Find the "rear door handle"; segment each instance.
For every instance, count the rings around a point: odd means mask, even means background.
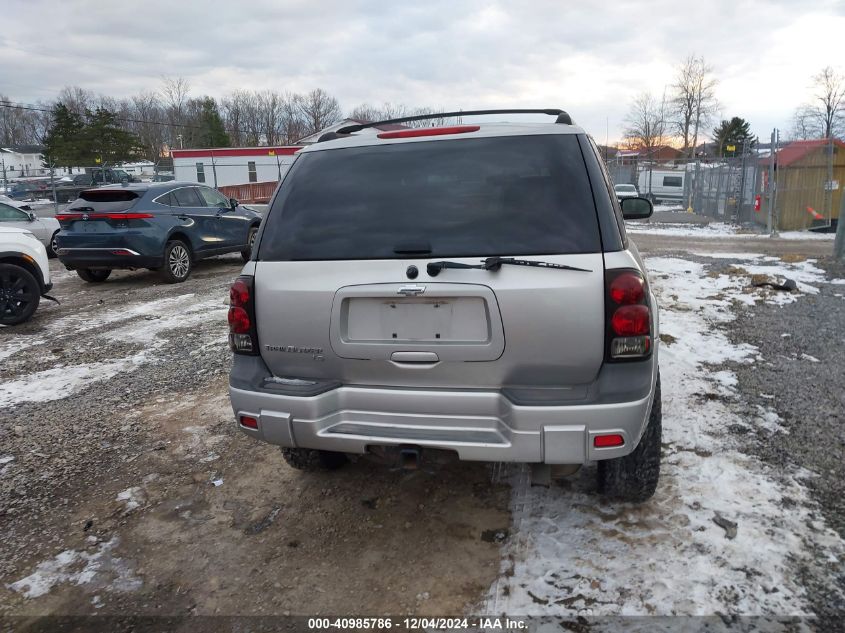
[[[435,363],[439,362],[439,358],[437,354],[433,352],[421,351],[398,351],[392,353],[390,361],[406,363]]]

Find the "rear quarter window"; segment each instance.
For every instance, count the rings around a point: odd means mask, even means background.
[[[408,254],[394,251],[403,244],[425,245],[431,252],[415,254],[420,257],[449,257],[558,254],[598,252],[601,247],[597,216],[584,160],[575,135],[538,135],[401,143],[309,152],[297,159],[269,211],[258,255],[258,260],[323,260],[408,258]]]

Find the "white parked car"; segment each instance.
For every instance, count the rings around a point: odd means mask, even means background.
[[[614,188],[617,198],[620,199],[639,196],[637,189],[634,185],[630,184],[616,184]]]
[[[37,309],[41,297],[46,295],[52,287],[47,254],[44,246],[31,231],[0,226],[0,326],[16,325],[29,319]]]
[[[0,195],[0,227],[15,228],[26,230],[33,234],[45,247],[49,258],[56,257],[56,242],[55,238],[60,229],[60,224],[55,218],[49,217],[45,218],[39,217],[32,211],[30,206]]]

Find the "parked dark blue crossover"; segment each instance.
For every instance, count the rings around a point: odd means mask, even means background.
[[[59,259],[69,269],[76,270],[80,277],[89,282],[103,282],[115,268],[133,269],[144,268],[159,270],[164,280],[170,283],[178,283],[188,278],[194,262],[202,258],[238,251],[247,261],[261,220],[258,213],[227,198],[211,187],[185,182],[131,184],[86,190],[63,213],[56,215],[62,227],[56,238]]]

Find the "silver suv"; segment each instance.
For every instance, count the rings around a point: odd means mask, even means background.
[[[378,453],[413,468],[428,451],[447,450],[464,460],[530,462],[538,481],[547,480],[551,465],[579,465],[596,460],[600,491],[635,502],[650,498],[658,482],[661,440],[661,406],[657,356],[658,312],[641,257],[626,235],[623,218],[648,218],[653,208],[644,198],[618,200],[593,140],[561,110],[444,112],[436,116],[537,112],[557,116],[556,122],[461,125],[358,134],[370,124],[348,126],[301,150],[273,198],[249,261],[231,288],[230,344],[235,355],[230,377],[230,396],[239,429],[257,439],[279,445],[288,464],[300,469],[337,468],[349,454]],[[427,117],[412,117],[377,123],[401,123]]]

